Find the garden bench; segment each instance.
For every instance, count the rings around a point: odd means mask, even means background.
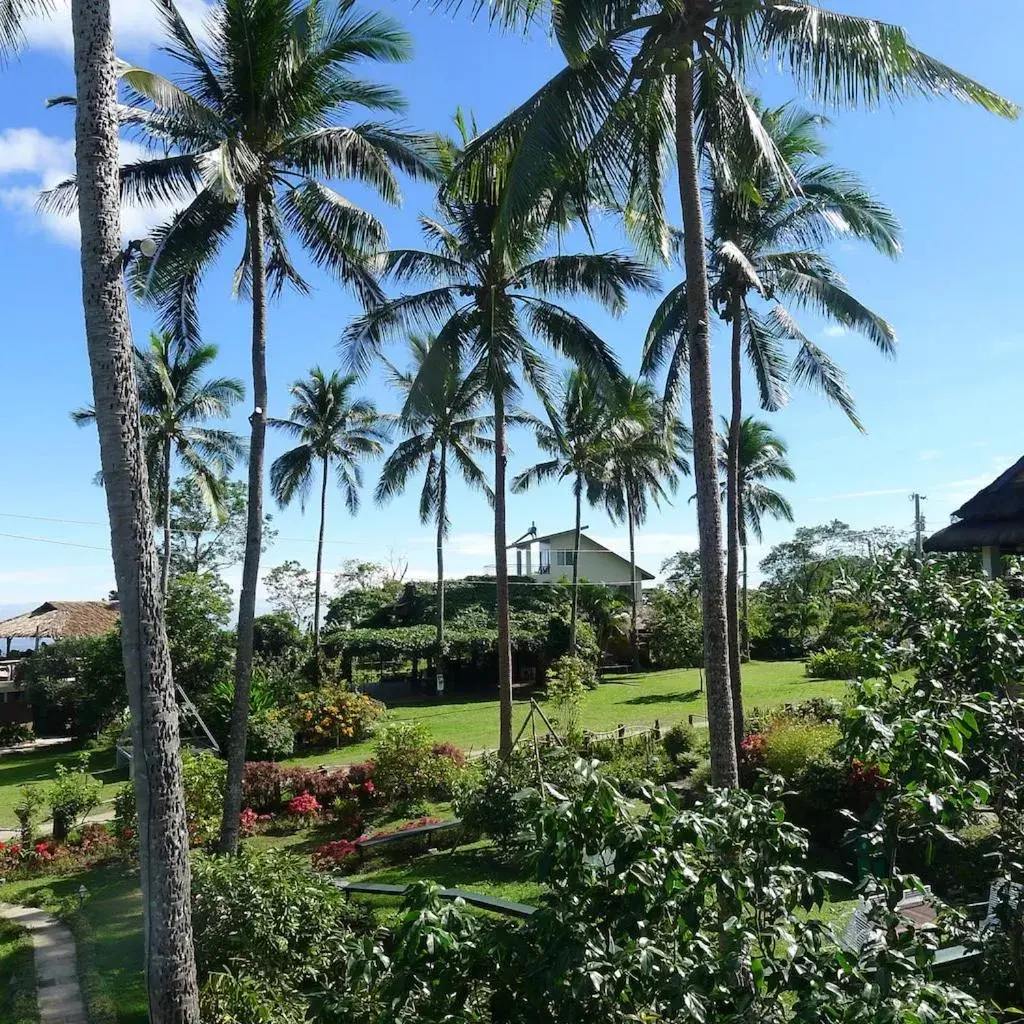
[[[462,825],[461,819],[453,819],[448,821],[420,826],[409,829],[397,831],[379,837],[355,840],[355,844],[358,849],[363,850],[385,845],[408,838],[427,835],[452,829]]]
[[[460,899],[473,906],[508,916],[523,918],[531,916],[538,909],[532,906],[480,893],[453,888],[440,889],[439,895],[444,899],[453,900]],[[411,885],[400,885],[385,883],[351,881],[346,879],[331,879],[333,884],[347,894],[377,895],[381,896],[404,897],[410,889]]]

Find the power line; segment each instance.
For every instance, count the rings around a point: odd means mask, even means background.
[[[61,546],[78,548],[106,552],[110,550],[106,547],[98,546],[47,538],[21,535],[3,532],[0,532],[0,537],[2,537],[24,541],[47,543]]]

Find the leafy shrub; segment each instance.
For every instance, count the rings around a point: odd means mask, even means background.
[[[456,767],[464,767],[466,763],[466,757],[464,752],[460,748],[449,742],[443,742],[441,743],[435,743],[432,748],[432,752],[433,756],[449,759]]]
[[[631,796],[638,795],[644,786],[658,784],[673,773],[673,764],[660,745],[648,741],[631,749],[627,749],[603,765],[603,772],[614,780],[622,792]]]
[[[345,690],[338,684],[298,694],[293,720],[296,731],[296,741],[302,746],[312,748],[336,748],[365,738],[383,713],[383,705],[365,695]]]
[[[305,1000],[288,984],[279,979],[262,979],[247,974],[223,970],[210,975],[200,994],[201,1019],[210,1024],[308,1024],[311,1020],[306,1010]]]
[[[19,798],[13,810],[19,822],[20,841],[23,846],[30,846],[35,836],[35,827],[39,811],[46,803],[43,787],[24,785],[19,788]]]
[[[293,756],[295,747],[295,734],[290,722],[285,714],[277,710],[270,710],[250,715],[248,727],[247,753],[260,760],[280,760]]]
[[[596,686],[596,670],[593,662],[570,655],[564,655],[553,662],[549,669],[546,686],[548,700],[553,705],[555,721],[566,737],[577,737],[580,733],[580,718],[586,691]]]
[[[216,822],[222,812],[227,769],[226,762],[209,752],[195,752],[183,750],[181,755],[182,777],[185,794],[186,815],[190,822],[198,823]]]
[[[134,786],[133,782],[129,781],[120,787],[115,795],[114,803],[115,815],[113,823],[116,838],[123,854],[130,854],[136,852],[138,847],[137,831],[137,809]]]
[[[354,927],[365,929],[367,917],[358,907],[348,904],[340,891],[293,856],[276,850],[257,854],[245,853],[229,858],[201,856],[194,858],[192,880],[192,908],[197,966],[201,976],[232,966],[256,977],[300,983],[309,979],[332,955],[332,948]]]
[[[663,736],[662,743],[666,753],[672,762],[677,765],[689,764],[692,757],[706,751],[708,744],[708,737],[706,731],[699,731],[689,724],[679,723],[667,731]]]
[[[70,830],[82,821],[98,805],[102,784],[88,772],[89,756],[84,752],[77,760],[75,769],[61,763],[56,764],[54,781],[46,787],[46,799],[53,822],[53,836],[56,841],[64,841]]]
[[[311,818],[316,816],[321,811],[321,806],[316,797],[308,793],[303,793],[289,800],[286,810],[290,815]]]
[[[849,649],[827,648],[818,652],[812,653],[808,656],[805,667],[807,675],[814,678],[833,680],[849,680],[862,676],[864,669],[863,659],[857,650]]]
[[[27,724],[17,723],[0,724],[0,747],[14,746],[32,741],[35,735],[31,726]]]
[[[488,835],[498,843],[500,855],[515,855],[506,842],[521,833],[530,811],[519,797],[522,792],[539,786],[537,762],[532,751],[516,748],[506,763],[495,755],[486,755],[482,760],[479,772],[474,778],[467,776],[460,780],[454,794],[454,807],[468,834]],[[540,755],[540,774],[542,781],[562,794],[570,795],[578,791],[582,781],[575,756],[564,748],[541,748]]]
[[[435,744],[429,731],[423,723],[399,722],[387,726],[378,737],[374,750],[374,785],[386,799],[391,801],[414,800],[426,797],[449,798],[460,769],[454,759],[435,754]]]
[[[259,812],[271,813],[280,810],[283,805],[282,798],[282,767],[275,762],[246,762],[243,773],[243,791],[242,804]]]
[[[792,782],[809,763],[826,757],[839,741],[839,731],[835,726],[826,724],[807,724],[796,722],[783,721],[771,728],[765,735],[763,754],[765,767],[772,773],[779,775]]]
[[[839,723],[844,713],[844,704],[842,700],[825,697],[816,697],[803,701],[765,708],[754,707],[747,710],[745,714],[745,725],[748,733],[767,732],[775,725],[786,722],[811,723]]]

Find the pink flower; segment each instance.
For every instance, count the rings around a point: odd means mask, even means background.
[[[309,793],[303,793],[293,798],[288,804],[287,809],[288,813],[294,815],[311,816],[317,813],[321,809],[320,805],[315,796]]]
[[[35,852],[41,854],[47,852],[48,848],[47,842],[39,842],[34,846]]]

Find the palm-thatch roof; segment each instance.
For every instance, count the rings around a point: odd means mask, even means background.
[[[924,549],[931,552],[975,551],[984,548],[996,548],[1008,553],[1024,553],[1024,458],[1022,458],[964,504],[953,515],[954,523],[925,540]]]
[[[118,604],[109,602],[97,601],[55,601],[45,603],[25,614],[0,621],[0,639],[39,638],[64,639],[104,635],[116,626],[119,620]]]

